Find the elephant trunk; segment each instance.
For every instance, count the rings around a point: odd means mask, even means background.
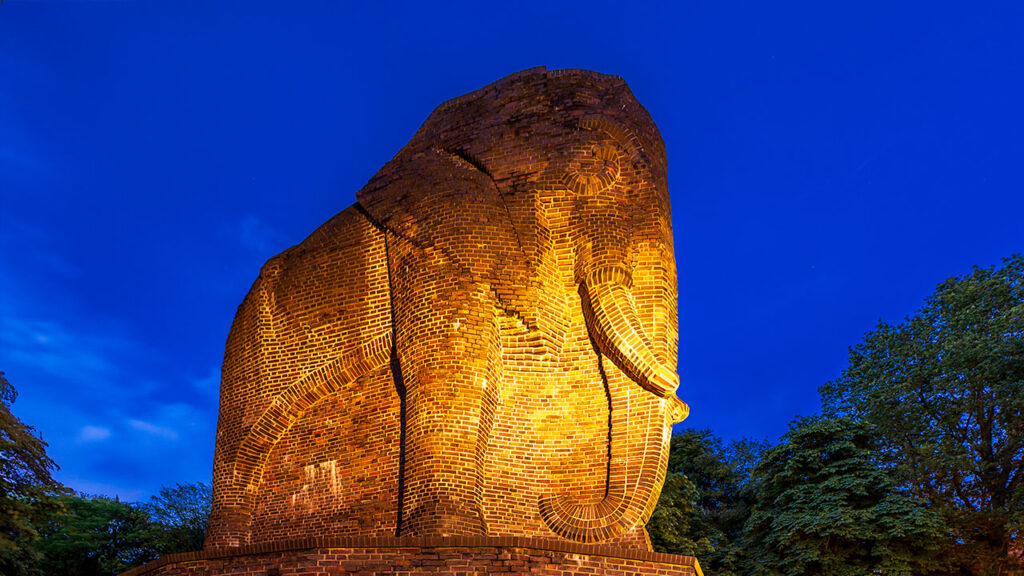
[[[650,340],[645,335],[631,299],[629,275],[622,268],[610,267],[594,271],[580,286],[582,305],[589,331],[601,355],[611,359],[622,372],[609,371],[602,367],[611,399],[611,424],[609,464],[605,496],[598,502],[581,502],[578,496],[561,494],[545,496],[540,499],[540,513],[547,525],[560,536],[581,542],[599,542],[619,536],[640,523],[646,523],[654,509],[664,480],[672,423],[681,421],[688,415],[688,407],[674,395],[679,380],[665,361],[659,361]]]

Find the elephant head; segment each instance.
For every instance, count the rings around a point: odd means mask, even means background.
[[[582,313],[611,402],[608,470],[604,497],[596,502],[560,492],[540,496],[539,513],[549,528],[565,538],[589,543],[613,538],[646,521],[655,506],[664,477],[671,424],[687,417],[688,407],[675,396],[677,342],[676,275],[663,144],[651,119],[620,78],[581,71],[530,70],[439,106],[403,151],[359,195],[360,203],[378,224],[421,248],[441,251],[474,281],[493,290],[499,308],[518,317],[537,334],[544,352],[557,356],[565,335],[566,317]],[[424,161],[444,167],[431,169],[441,193],[473,188],[460,196],[463,206],[451,207],[451,200],[411,195],[394,185],[401,167]],[[479,234],[479,242],[466,244],[464,235]]]
[[[566,157],[553,165],[549,178],[559,180],[542,191],[545,202],[557,215],[561,197],[570,200],[573,206],[568,218],[548,218],[549,226],[558,220],[554,235],[568,237],[574,255],[574,279],[587,329],[601,358],[609,359],[619,373],[607,365],[601,367],[611,400],[611,421],[608,476],[604,498],[588,502],[573,494],[551,494],[542,497],[539,504],[542,517],[553,531],[569,539],[592,542],[610,539],[647,520],[657,502],[667,463],[670,426],[688,416],[688,407],[675,396],[677,336],[676,283],[668,192],[662,163],[650,157],[661,150],[653,145],[646,147],[632,130],[604,114],[578,119],[579,131],[571,135]]]

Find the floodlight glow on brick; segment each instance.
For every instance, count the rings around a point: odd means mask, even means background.
[[[469,537],[449,542],[507,542],[501,538],[613,546],[642,559],[653,553],[644,527],[658,499],[667,465],[671,424],[685,418],[689,409],[677,397],[677,287],[664,146],[652,119],[620,78],[583,71],[532,69],[440,105],[409,143],[358,192],[356,204],[335,215],[300,244],[268,260],[239,308],[226,345],[215,456],[213,505],[204,558],[218,558],[234,547],[261,554],[289,542],[347,538],[349,543],[433,542],[432,538]],[[695,560],[681,573],[700,573]]]

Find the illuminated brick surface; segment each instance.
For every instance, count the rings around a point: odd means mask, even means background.
[[[127,572],[121,576],[270,576],[336,576],[354,574],[362,576],[428,574],[460,576],[526,574],[545,576],[566,576],[578,574],[620,576],[703,576],[699,563],[691,557],[607,547],[595,547],[565,541],[558,542],[519,538],[454,537],[444,538],[372,538],[357,537],[306,540],[177,554],[173,554]]]
[[[206,551],[319,537],[520,537],[649,549],[643,525],[656,503],[664,477],[671,423],[685,417],[686,405],[675,398],[677,341],[676,278],[663,143],[652,120],[620,78],[588,72],[533,69],[438,106],[409,143],[357,195],[357,204],[339,213],[302,242],[268,261],[238,311],[226,345],[214,471],[214,501]]]

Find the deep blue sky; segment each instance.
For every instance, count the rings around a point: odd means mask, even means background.
[[[627,3],[437,3],[443,10],[413,4],[248,2],[5,1],[0,4],[0,368],[21,393],[14,412],[41,432],[66,484],[80,490],[142,499],[162,485],[210,478],[222,349],[235,309],[266,259],[298,241],[354,200],[354,193],[405,143],[436,104],[531,66],[586,68],[623,76],[656,121],[668,146],[680,288],[680,396],[693,407],[688,425],[711,428],[723,438],[777,438],[794,416],[818,410],[817,386],[839,375],[851,346],[880,319],[894,322],[913,312],[940,281],[1024,249],[1024,14],[1021,3],[897,2],[807,3],[664,2],[664,6],[629,8]]]

